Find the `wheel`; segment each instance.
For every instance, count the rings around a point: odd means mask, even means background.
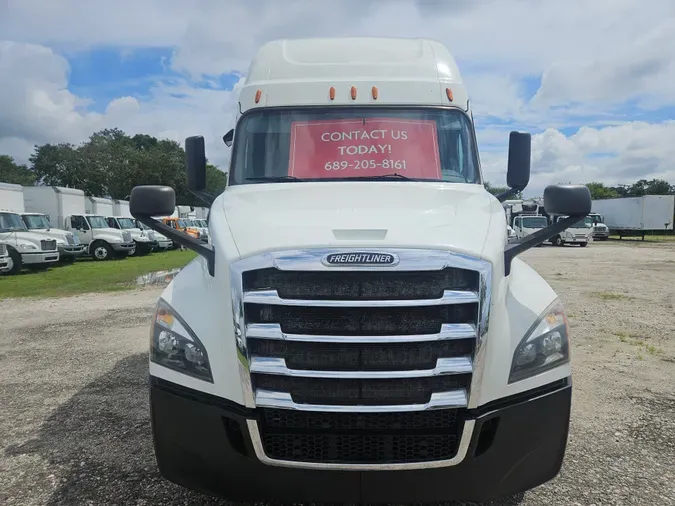
[[[28,269],[35,272],[44,271],[48,269],[51,265],[52,264],[46,263],[42,264],[32,264],[27,266]]]
[[[110,259],[113,255],[113,251],[109,244],[103,241],[96,241],[92,246],[91,250],[91,254],[94,260],[98,261],[102,261]]]
[[[60,258],[60,262],[64,264],[73,264],[76,260],[76,256],[74,255],[62,255]]]
[[[7,266],[7,270],[3,272],[9,274],[18,274],[21,270],[23,265],[22,261],[21,256],[17,251],[13,249],[8,249],[9,257],[9,261]]]
[[[588,246],[589,243],[587,242],[583,243],[580,243],[580,245],[579,243],[580,247],[584,247]]]
[[[553,240],[553,244],[556,246],[561,247],[564,245],[564,242],[561,236],[556,236]]]

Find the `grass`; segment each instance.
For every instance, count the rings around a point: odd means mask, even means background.
[[[592,295],[597,298],[607,301],[612,300],[625,300],[632,298],[623,294],[612,292],[593,292]]]
[[[646,234],[645,237],[644,242],[675,242],[675,235],[670,234],[668,235],[662,234],[656,235]],[[609,240],[634,241],[643,242],[641,236],[624,236],[621,240],[618,235],[610,235]],[[595,241],[598,242],[603,242],[601,241]]]
[[[197,255],[193,252],[176,250],[165,252],[158,252],[142,257],[130,257],[122,260],[94,261],[89,258],[82,258],[70,265],[57,265],[45,271],[38,272],[24,271],[17,275],[0,275],[0,299],[19,297],[45,297],[64,296],[95,292],[109,292],[129,289],[136,286],[136,278],[144,274],[183,267]]]
[[[662,349],[658,347],[648,343],[644,338],[636,334],[631,334],[622,331],[618,331],[614,333],[619,339],[623,343],[630,344],[636,347],[640,350],[638,353],[638,357],[642,359],[641,351],[645,351],[651,355],[658,355],[663,353]]]

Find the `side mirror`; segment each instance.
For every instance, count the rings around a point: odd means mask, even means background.
[[[547,214],[554,216],[553,223],[548,226],[522,238],[511,244],[504,250],[504,263],[505,275],[509,275],[512,261],[515,256],[547,240],[563,231],[590,213],[592,204],[590,191],[585,185],[550,185],[544,189],[544,207]]]
[[[141,217],[162,216],[173,214],[175,207],[175,193],[173,188],[166,186],[146,185],[144,186],[137,186],[132,189],[129,205],[132,216],[142,221]]]
[[[229,147],[231,147],[233,143],[234,129],[232,129],[226,133],[223,137],[223,140],[225,144]]]
[[[544,207],[547,214],[552,215],[558,215],[575,216],[586,215],[591,212],[592,202],[590,190],[584,185],[550,185],[544,189]]]
[[[206,186],[206,166],[205,145],[203,136],[192,136],[185,139],[186,162],[187,174],[187,184],[189,190],[200,192],[205,190]]]
[[[153,216],[169,216],[173,214],[176,208],[175,201],[176,201],[174,188],[163,186],[147,185],[134,187],[131,193],[129,201],[130,214],[140,222],[171,239],[176,243],[198,253],[206,259],[209,273],[213,277],[215,270],[215,250],[213,245],[204,243],[164,223],[153,218]],[[201,149],[203,154],[203,138],[201,138]],[[188,154],[188,166],[190,158]]]
[[[507,186],[512,189],[518,191],[522,190],[527,187],[530,177],[531,155],[531,135],[528,133],[521,133],[513,131],[510,133],[509,144],[507,179]]]

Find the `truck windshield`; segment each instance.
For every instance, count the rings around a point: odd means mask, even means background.
[[[25,224],[29,230],[38,229],[47,229],[51,228],[50,223],[46,216],[42,215],[23,215],[22,217]]]
[[[593,224],[593,220],[591,218],[587,217],[573,224],[570,228],[592,228]]]
[[[390,179],[404,182],[410,180],[461,183],[480,183],[480,178],[471,122],[463,112],[451,109],[372,107],[303,108],[284,108],[252,111],[242,116],[237,127],[230,171],[230,184],[341,180],[362,180],[366,178],[387,178],[393,174],[407,176]]]
[[[542,217],[526,217],[522,219],[523,228],[537,228],[537,229],[546,227],[548,225],[546,217],[540,216]]]
[[[26,227],[23,221],[19,215],[14,213],[0,213],[0,232],[12,232],[27,231]]]
[[[132,229],[137,228],[133,219],[129,218],[117,218],[117,220],[122,230],[123,229]]]
[[[137,220],[136,221],[136,228],[140,228],[143,230],[152,230],[148,226]]]
[[[104,217],[100,216],[88,216],[87,219],[92,229],[97,229],[110,228],[107,222]]]

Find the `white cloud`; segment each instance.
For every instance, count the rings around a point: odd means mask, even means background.
[[[232,126],[236,93],[192,87],[189,79],[169,85],[159,83],[151,90],[150,99],[120,96],[90,112],[87,101],[68,90],[68,62],[58,53],[66,49],[86,50],[103,46],[119,47],[126,54],[138,47],[173,47],[173,57],[167,65],[190,76],[211,75],[245,70],[257,47],[271,38],[349,35],[431,37],[444,42],[458,59],[474,105],[483,168],[489,181],[499,184],[504,180],[508,131],[514,127],[540,133],[533,138],[533,191],[557,180],[601,179],[616,182],[644,176],[675,179],[669,164],[675,157],[672,148],[673,124],[639,123],[622,104],[627,101],[644,111],[675,105],[675,62],[672,58],[672,35],[675,31],[675,3],[671,0],[568,0],[564,2],[543,2],[536,0],[414,0],[318,2],[314,0],[203,0],[191,3],[180,0],[59,0],[0,0],[0,34],[11,42],[0,42],[0,149],[25,162],[34,143],[84,140],[96,129],[115,125],[130,133],[145,132],[182,141],[186,135],[205,134],[209,158],[223,164],[229,155],[219,137]],[[542,79],[540,90],[526,89],[524,78]],[[571,127],[580,131],[568,137],[560,133]]]

